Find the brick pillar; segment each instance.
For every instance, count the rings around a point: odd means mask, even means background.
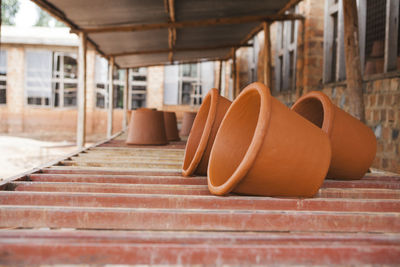
[[[8,124],[8,132],[13,133],[24,132],[24,120],[25,92],[24,88],[25,88],[24,80],[25,74],[25,56],[23,47],[14,47],[7,49],[7,93]]]
[[[152,108],[162,109],[163,108],[164,88],[164,67],[162,66],[159,66],[155,67],[149,67],[147,70],[147,107]]]

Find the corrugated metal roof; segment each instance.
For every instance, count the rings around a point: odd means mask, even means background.
[[[80,31],[87,32],[89,39],[101,53],[108,57],[115,56],[115,62],[121,68],[164,64],[192,60],[199,61],[204,60],[227,59],[230,55],[230,48],[244,45],[261,25],[262,21],[277,15],[282,16],[283,11],[301,0],[264,1],[254,0],[208,0],[204,1],[190,0],[152,0],[148,1],[134,0],[88,0],[84,1],[78,0],[32,0],[69,25],[73,31]],[[154,26],[150,29],[133,29],[124,30],[119,27],[141,26]],[[180,50],[181,49],[191,49],[190,58],[183,57]],[[133,56],[133,53],[146,52],[155,52],[150,55]],[[234,22],[220,23],[225,19],[244,19],[248,19]],[[206,26],[197,24],[208,20],[213,20]],[[92,32],[96,30],[103,30],[109,28],[106,32]],[[189,27],[186,22],[192,23]],[[215,46],[215,49],[208,49]],[[174,34],[176,38],[170,36]]]
[[[165,146],[126,146],[123,135],[53,164],[3,184],[0,194],[0,260],[2,264],[22,265],[66,263],[91,264],[215,264],[239,265],[292,264],[400,264],[400,176],[386,173],[369,173],[362,180],[352,181],[326,180],[316,197],[307,199],[258,197],[234,195],[219,197],[209,194],[206,177],[182,177],[180,171],[185,142],[178,142]]]

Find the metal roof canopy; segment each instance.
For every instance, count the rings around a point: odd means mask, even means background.
[[[294,14],[286,14],[284,12],[302,0],[284,0],[280,1],[268,0],[201,0],[163,0],[116,0],[112,1],[104,0],[31,0],[68,25],[72,32],[83,32],[87,33],[89,43],[93,45],[99,53],[107,58],[114,57],[117,65],[121,68],[125,68],[207,60],[226,60],[232,56],[232,49],[247,45],[248,41],[262,28],[262,21],[268,21],[302,19],[302,16]]]

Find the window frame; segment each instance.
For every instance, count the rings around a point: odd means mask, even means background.
[[[0,90],[4,90],[5,100],[5,102],[4,103],[0,103],[0,106],[6,106],[7,104],[7,73],[8,65],[7,67],[8,57],[8,51],[5,49],[1,49],[0,51],[4,53],[5,61],[5,67],[4,71],[5,75],[0,75],[0,81],[3,82],[4,80],[5,84],[3,85],[0,84]]]
[[[299,20],[290,20],[288,21],[277,22],[277,44],[275,56],[275,90],[278,92],[291,91],[295,90],[296,86],[297,50],[298,42],[298,36]],[[292,13],[296,13],[298,10],[298,5],[289,12],[286,14]],[[290,69],[292,63],[293,70],[292,77],[290,77]],[[292,57],[293,63],[290,62],[290,56],[292,52]],[[293,40],[291,40],[292,36],[292,29],[293,27]]]

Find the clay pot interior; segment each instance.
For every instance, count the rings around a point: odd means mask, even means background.
[[[214,88],[208,92],[196,116],[186,144],[183,168],[182,172],[183,176],[189,176],[194,174],[201,175],[206,175],[208,166],[210,153],[221,122],[227,110],[231,104],[231,101],[219,95],[218,90]]]
[[[217,156],[213,157],[213,165],[216,169],[219,166],[227,166],[224,168],[220,168],[217,176],[211,180],[213,186],[219,186],[225,183],[232,175],[238,167],[245,155],[253,139],[258,120],[260,109],[260,98],[256,92],[252,92],[251,94],[246,95],[244,100],[252,101],[252,105],[247,106],[245,109],[235,108],[230,110],[229,116],[237,119],[235,120],[224,120],[224,127],[220,129],[219,135],[224,136],[224,148]],[[236,155],[235,157],[231,157],[232,153]],[[235,129],[234,131],[230,131],[230,129]]]
[[[196,116],[196,118],[191,128],[199,129],[190,131],[190,140],[188,140],[189,145],[186,146],[185,155],[183,166],[183,169],[186,170],[188,169],[194,158],[195,154],[199,147],[200,142],[204,131],[209,129],[205,129],[205,127],[209,114],[211,103],[211,97],[206,97],[203,102],[199,111]],[[209,132],[205,134],[209,135]]]
[[[300,114],[309,121],[320,128],[323,128],[324,118],[324,114],[325,114],[323,105],[322,104],[318,99],[312,98],[310,98],[298,104],[296,108],[296,112]]]

